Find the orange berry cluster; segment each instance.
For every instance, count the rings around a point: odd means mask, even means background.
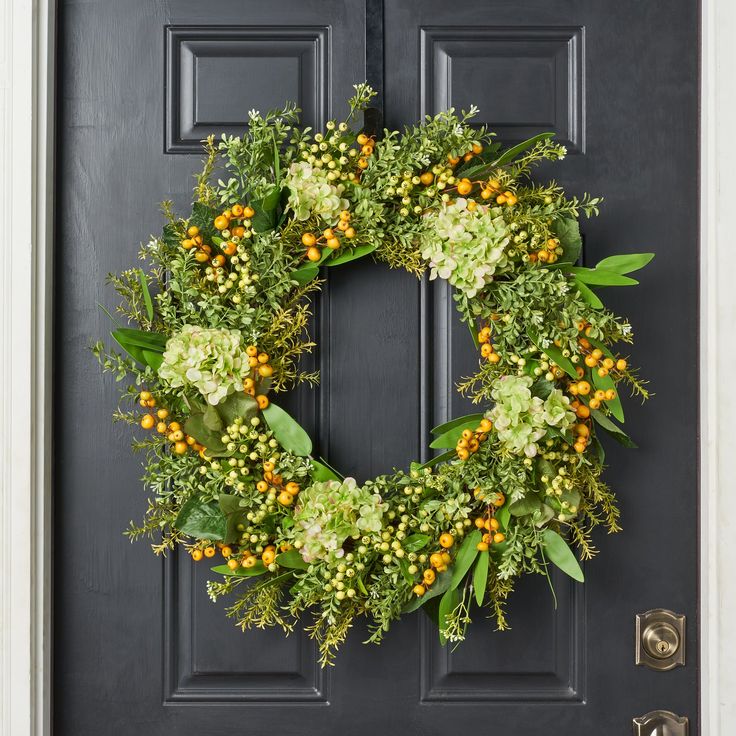
[[[356,229],[350,225],[351,213],[344,209],[340,214],[340,218],[338,224],[334,228],[328,228],[324,230],[321,236],[316,236],[310,232],[306,232],[302,235],[301,240],[302,244],[307,248],[305,256],[309,261],[316,262],[322,258],[322,253],[318,245],[323,242],[326,247],[334,251],[341,247],[340,234],[347,239],[353,239],[356,235]]]
[[[248,569],[254,567],[258,561],[258,555],[250,550],[234,550],[230,545],[219,543],[216,545],[222,555],[227,561],[227,565],[231,570],[235,570],[241,567]],[[211,558],[216,554],[215,546],[209,545],[202,548],[196,548],[191,550],[191,556],[194,561],[199,561],[204,557]],[[268,545],[263,550],[260,556],[261,561],[267,567],[275,561],[277,550],[276,545]],[[281,545],[281,551],[286,551],[291,548],[291,544],[285,543]]]
[[[484,417],[475,430],[464,429],[456,445],[455,450],[460,460],[465,461],[480,448],[480,443],[486,439],[488,434],[492,427],[492,422]]]
[[[494,348],[491,339],[491,330],[490,326],[486,325],[480,331],[477,336],[478,342],[480,345],[481,356],[494,364],[499,362],[501,358],[498,354],[494,352]]]
[[[487,551],[490,544],[494,543],[499,544],[505,540],[505,534],[499,531],[501,525],[494,516],[489,514],[485,516],[477,517],[474,521],[476,527],[481,530],[485,530],[480,542],[476,546],[479,551]]]
[[[483,145],[476,143],[471,146],[471,148],[462,156],[462,160],[467,163],[476,155],[480,154],[483,150]],[[448,154],[447,159],[449,163],[453,166],[457,165],[460,162],[461,158],[456,156],[452,156]]]
[[[447,550],[454,545],[455,539],[452,534],[446,532],[441,535],[439,539],[439,544],[442,549],[430,555],[429,560],[431,566],[422,572],[422,582],[413,587],[414,594],[419,597],[423,596],[435,581],[437,573],[445,572],[453,559]]]
[[[211,262],[212,267],[221,268],[227,263],[227,257],[233,257],[237,252],[237,244],[231,240],[227,240],[219,247],[222,252],[213,256],[213,249],[211,245],[204,243],[199,227],[192,225],[187,230],[187,238],[182,240],[182,247],[186,250],[194,250],[194,259],[201,264]],[[237,238],[242,238],[250,235],[251,218],[256,214],[252,207],[236,204],[213,219],[215,228],[221,231],[223,236]],[[232,224],[239,221],[241,224]]]
[[[559,239],[555,238],[549,238],[543,247],[536,251],[529,253],[529,259],[531,262],[552,263],[556,262],[560,256],[564,252],[561,246]]]
[[[191,436],[184,433],[180,424],[174,421],[169,423],[165,421],[170,414],[166,408],[159,408],[156,413],[156,418],[150,413],[144,414],[140,420],[141,427],[149,430],[155,428],[158,433],[165,435],[172,444],[173,452],[180,455],[186,454],[189,449],[202,453],[206,449]],[[141,406],[152,408],[156,406],[156,401],[150,392],[143,390],[139,396]]]
[[[375,142],[373,138],[361,133],[357,137],[357,142],[361,147],[360,151],[362,155],[358,158],[357,165],[362,171],[368,167],[368,159],[373,153]]]
[[[256,398],[259,408],[263,410],[268,407],[269,401],[266,395],[262,394],[256,395],[256,380],[260,378],[270,378],[273,374],[273,368],[269,362],[269,355],[264,352],[260,352],[256,345],[250,345],[246,347],[246,354],[248,358],[251,375],[247,376],[243,382],[243,388],[245,393]]]
[[[270,461],[263,462],[263,475],[262,480],[258,481],[256,485],[257,490],[261,493],[265,493],[271,491],[277,494],[277,501],[283,506],[291,506],[300,490],[300,487],[298,483],[291,481],[284,484],[282,476],[274,473],[274,464]]]

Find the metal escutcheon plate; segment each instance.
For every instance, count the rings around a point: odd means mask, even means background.
[[[678,716],[670,711],[661,710],[658,710],[647,713],[646,715],[633,719],[633,732],[634,736],[688,736],[689,730],[689,721],[687,717]]]
[[[656,671],[666,671],[685,664],[685,629],[686,619],[684,615],[674,613],[666,609],[653,609],[636,615],[636,664],[645,666]]]

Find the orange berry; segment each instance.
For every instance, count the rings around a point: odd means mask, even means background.
[[[150,414],[144,414],[140,421],[140,425],[145,429],[150,429],[154,427],[155,423],[155,418]]]
[[[454,538],[451,534],[447,533],[443,533],[440,537],[439,542],[441,546],[445,548],[449,548],[453,546],[454,542]]]
[[[266,395],[258,395],[255,397],[259,407],[262,410],[268,407],[270,402]]]
[[[322,256],[321,252],[318,248],[313,246],[308,248],[307,253],[307,257],[310,261],[315,262],[320,260]]]
[[[194,561],[199,561],[203,558],[203,554],[202,550],[198,549],[195,549],[191,551],[191,556]]]
[[[228,227],[229,221],[224,215],[218,215],[214,220],[214,224],[215,228],[219,230],[223,230]]]

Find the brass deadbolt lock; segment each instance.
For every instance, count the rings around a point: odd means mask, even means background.
[[[636,664],[645,666],[657,671],[665,671],[685,664],[685,616],[677,614],[665,609],[653,609],[636,616]]]

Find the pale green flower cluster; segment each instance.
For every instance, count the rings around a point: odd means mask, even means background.
[[[306,220],[313,215],[319,217],[327,224],[334,224],[338,218],[341,211],[347,208],[349,204],[348,200],[343,198],[344,185],[340,183],[333,183],[328,170],[314,166],[308,162],[302,161],[291,165],[285,178],[284,185],[289,191],[288,206],[294,213],[295,219],[301,221]]]
[[[294,525],[291,537],[306,562],[327,558],[341,558],[344,554],[343,545],[348,538],[356,539],[367,534],[382,531],[382,515],[389,505],[382,502],[381,496],[364,487],[359,487],[354,478],[346,478],[341,482],[336,480],[315,483],[300,494],[294,513]]]
[[[445,205],[435,213],[429,215],[430,222],[422,237],[422,256],[430,265],[430,279],[442,278],[461,291],[469,298],[473,298],[485,285],[491,281],[496,270],[506,264],[505,248],[510,241],[510,232],[499,208],[491,208],[480,205],[471,210],[466,199],[458,198],[453,204]]]
[[[529,457],[534,457],[539,449],[537,443],[547,432],[550,426],[565,432],[575,421],[575,413],[570,409],[569,400],[559,389],[553,389],[545,400],[532,395],[531,390],[533,379],[528,376],[503,376],[494,380],[492,387],[492,397],[496,403],[493,409],[488,413],[488,417],[493,423],[499,438],[509,451]]]
[[[185,324],[181,331],[168,340],[159,372],[159,376],[173,387],[195,386],[206,399],[209,404],[216,405],[231,393],[237,390],[242,390],[242,383],[249,371],[248,359],[241,342],[241,336],[239,330],[209,329]]]

